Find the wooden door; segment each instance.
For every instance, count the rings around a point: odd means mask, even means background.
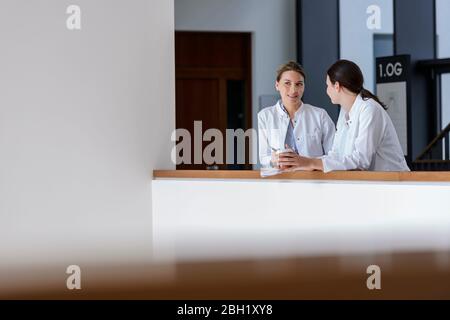
[[[183,32],[176,32],[175,37],[176,72],[176,128],[186,128],[191,134],[192,140],[192,163],[178,165],[176,169],[206,169],[210,168],[225,169],[246,169],[250,168],[249,164],[241,166],[232,166],[224,164],[194,164],[194,121],[202,121],[202,133],[211,128],[220,129],[224,138],[224,147],[222,151],[224,163],[226,162],[226,149],[225,130],[241,128],[245,130],[251,127],[251,45],[249,33]],[[243,95],[238,93],[236,82],[241,84]],[[207,146],[211,142],[204,142],[202,150]],[[248,152],[249,146],[247,144],[246,149],[248,163]],[[241,117],[243,121],[235,121]],[[236,105],[242,105],[240,110]]]

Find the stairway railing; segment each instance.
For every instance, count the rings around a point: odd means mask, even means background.
[[[450,170],[450,122],[427,146],[419,156],[412,162],[413,170],[436,171]]]

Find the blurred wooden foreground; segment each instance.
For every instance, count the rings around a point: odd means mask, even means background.
[[[5,299],[450,299],[450,252],[423,252],[415,253],[382,254],[373,256],[318,257],[232,261],[199,262],[157,265],[127,265],[117,266],[103,265],[91,266],[81,265],[81,290],[67,290],[66,282],[65,266],[56,266],[39,269],[8,270],[8,276],[2,270],[2,277],[8,277],[17,287],[6,289],[3,285],[0,291],[0,298]],[[381,290],[369,290],[365,284],[370,275],[365,272],[369,265],[378,265],[381,269]]]

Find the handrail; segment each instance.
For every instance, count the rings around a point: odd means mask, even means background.
[[[423,160],[422,158],[427,154],[432,151],[432,149],[438,141],[444,138],[450,131],[450,123],[430,142],[421,154],[417,157],[415,161]]]
[[[450,73],[450,58],[445,58],[443,59],[438,59],[422,60],[417,63],[417,67],[421,69],[427,69],[440,74],[449,73]]]

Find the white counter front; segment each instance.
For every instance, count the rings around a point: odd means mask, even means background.
[[[268,179],[260,179],[253,173],[243,173],[241,179],[231,172],[232,178],[228,178],[226,173],[178,173],[173,174],[159,174],[155,172],[152,184],[154,255],[156,259],[181,261],[217,259],[261,258],[291,256],[301,256],[363,254],[415,251],[450,251],[450,181],[446,181],[449,175],[444,173],[439,178],[426,181],[423,175],[411,176],[407,179],[387,178],[389,174],[381,176],[379,180],[369,173],[351,173],[347,176],[326,175],[321,173],[300,173]]]

